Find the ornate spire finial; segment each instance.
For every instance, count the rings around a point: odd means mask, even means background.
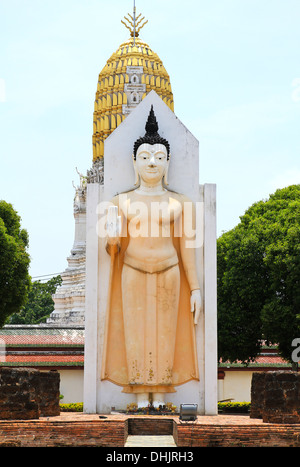
[[[145,25],[148,21],[147,19],[144,23],[145,17],[141,17],[141,12],[137,17],[136,14],[135,0],[134,0],[133,15],[132,17],[132,15],[128,13],[129,18],[125,16],[124,15],[125,23],[122,19],[121,21],[130,32],[132,37],[134,38],[134,46],[135,44],[135,38],[139,36],[140,31]]]

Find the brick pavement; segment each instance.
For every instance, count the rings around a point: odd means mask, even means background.
[[[120,413],[104,414],[105,415],[97,414],[91,414],[68,412],[61,412],[60,416],[54,416],[50,418],[44,417],[39,418],[40,421],[50,420],[54,422],[64,422],[93,421],[104,420],[117,421],[115,420],[124,421],[130,419],[169,419],[173,420],[177,423],[180,424],[179,416],[165,415],[160,416],[146,415],[129,415]],[[249,425],[253,426],[268,425],[260,419],[251,419],[249,415],[222,415],[221,414],[214,416],[198,415],[197,420],[193,424],[198,425]]]
[[[143,436],[135,435],[128,435],[125,445],[125,447],[171,447],[176,448],[176,444],[173,435],[146,436],[148,435]]]
[[[300,447],[300,424],[293,425],[265,423],[260,419],[254,419],[247,415],[231,415],[199,416],[195,422],[181,423],[178,416],[137,416],[115,413],[107,415],[62,412],[59,416],[47,417],[41,417],[36,420],[4,420],[0,421],[0,447],[7,446],[35,447],[44,446],[54,447],[59,446],[99,446],[111,448],[122,447],[128,442],[135,441],[144,442],[148,439],[141,440],[129,438],[132,434],[155,435],[155,429],[161,436],[156,441],[166,443],[172,441],[171,436],[178,447],[204,447],[217,446],[221,447],[242,446],[248,446],[252,447],[265,446],[272,447],[279,446]],[[136,432],[139,428],[142,432]]]

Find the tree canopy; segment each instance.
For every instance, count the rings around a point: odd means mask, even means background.
[[[60,275],[58,275],[45,282],[35,281],[31,283],[28,295],[27,301],[19,312],[10,316],[9,320],[9,324],[39,324],[40,322],[44,322],[54,309],[54,304],[52,296],[56,291],[57,287],[61,285],[62,279]]]
[[[21,228],[21,218],[15,210],[12,205],[0,199],[0,327],[3,326],[8,316],[13,313],[18,312],[26,300],[30,279],[28,271],[30,262],[30,258],[28,252],[28,234],[26,230]]]
[[[233,229],[223,234],[217,242],[218,280],[218,297],[219,357],[224,360],[248,362],[256,357],[260,350],[263,341],[278,345],[279,352],[286,360],[291,360],[293,338],[300,337],[300,185],[294,185],[278,190],[267,199],[253,204],[240,219],[240,223]]]

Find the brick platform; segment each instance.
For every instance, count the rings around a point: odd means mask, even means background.
[[[199,416],[196,422],[181,423],[178,416],[170,417],[141,416],[137,417],[118,414],[109,415],[102,418],[98,415],[94,415],[67,413],[61,413],[61,415],[47,418],[43,417],[37,420],[7,421],[0,421],[0,447],[11,446],[29,447],[92,446],[116,448],[124,446],[127,436],[138,429],[140,435],[161,433],[165,435],[172,434],[178,447],[231,447],[235,446],[256,447],[300,447],[300,424],[270,424],[258,419],[252,419],[246,415],[235,415]]]
[[[299,403],[300,389],[300,373],[296,372],[274,371],[275,372],[253,373],[251,387],[251,408],[250,417],[261,418],[265,422],[291,424],[300,424],[300,407]]]
[[[59,397],[60,374],[56,371],[42,372],[38,370],[29,368],[6,368],[4,367],[0,369],[0,419],[23,420],[36,419],[40,416],[54,416],[60,414]]]

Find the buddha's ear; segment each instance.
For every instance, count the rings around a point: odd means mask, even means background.
[[[135,154],[132,154],[133,168],[134,166],[135,180],[134,185],[136,186],[140,184],[140,180],[138,172],[136,166],[136,161],[134,155]]]
[[[167,186],[169,184],[168,181],[168,176],[169,164],[170,160],[168,160],[167,163],[166,169],[164,175],[164,184]]]

